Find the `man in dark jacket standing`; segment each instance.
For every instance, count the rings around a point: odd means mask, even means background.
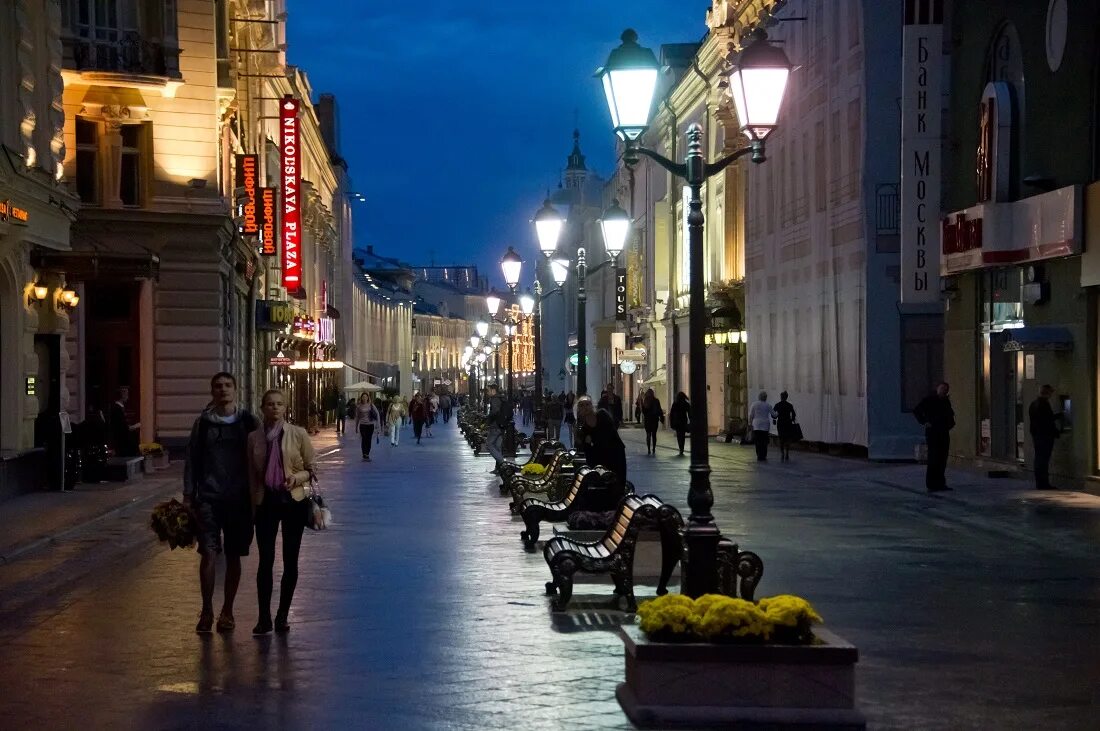
[[[1042,490],[1054,489],[1049,482],[1049,465],[1055,440],[1060,434],[1058,419],[1050,404],[1050,399],[1054,392],[1053,386],[1046,384],[1041,387],[1038,397],[1029,405],[1029,428],[1034,448],[1034,468],[1036,488]]]
[[[253,519],[247,460],[247,437],[259,424],[254,416],[236,403],[236,381],[232,374],[221,372],[211,378],[211,402],[195,422],[189,439],[184,474],[184,501],[197,519],[198,551],[201,555],[200,572],[202,607],[196,632],[209,633],[214,622],[213,601],[216,575],[215,564],[217,554],[224,553],[226,561],[223,608],[216,624],[219,633],[234,629],[233,605],[241,574],[241,557],[248,555],[253,536]]]
[[[922,400],[914,410],[914,416],[925,428],[928,451],[927,458],[926,486],[929,492],[938,492],[952,489],[946,485],[945,472],[950,444],[950,431],[955,425],[954,413],[949,398],[949,384],[941,381],[936,387],[934,392]]]

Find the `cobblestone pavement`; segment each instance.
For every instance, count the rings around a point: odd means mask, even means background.
[[[236,613],[240,628],[230,636],[195,636],[197,559],[192,551],[169,551],[153,542],[145,526],[146,508],[16,560],[47,561],[50,551],[100,550],[101,563],[77,581],[0,616],[0,728],[175,728],[550,729],[629,729],[612,693],[623,672],[622,645],[612,630],[630,617],[603,609],[609,585],[579,585],[573,611],[553,616],[541,588],[549,575],[541,555],[522,552],[518,530],[487,471],[489,460],[473,457],[452,422],[418,447],[407,429],[400,447],[378,444],[371,464],[360,461],[354,438],[320,440],[324,487],[338,523],[331,531],[306,535],[290,635],[255,639],[247,631],[255,620],[254,557],[249,558]],[[1100,727],[1100,663],[1096,662],[1100,600],[1100,498],[1078,493],[1034,493],[1022,483],[951,472],[955,492],[941,498],[924,495],[920,468],[796,453],[792,464],[754,462],[752,448],[715,443],[711,452],[719,527],[766,560],[761,595],[796,592],[813,600],[831,628],[860,647],[857,695],[873,729],[1094,729]],[[663,445],[656,457],[645,457],[640,431],[623,430],[631,452],[630,476],[640,492],[655,492],[686,511],[687,461]],[[0,594],[12,588],[0,572]],[[652,584],[639,587],[640,596],[653,595]]]

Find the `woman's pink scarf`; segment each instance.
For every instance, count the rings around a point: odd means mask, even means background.
[[[285,475],[281,445],[281,438],[283,431],[283,423],[281,419],[276,425],[266,430],[267,450],[265,477],[265,485],[269,490],[285,490]]]

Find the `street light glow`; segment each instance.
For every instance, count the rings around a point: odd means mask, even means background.
[[[495,316],[499,309],[501,302],[501,297],[494,292],[496,291],[491,291],[486,297],[486,302],[488,311],[491,316]]]
[[[522,312],[526,315],[530,315],[533,313],[535,305],[535,300],[529,290],[528,291],[519,296],[519,302]]]
[[[611,52],[606,63],[595,74],[601,78],[615,133],[624,141],[632,141],[638,138],[648,126],[658,79],[659,64],[652,50],[638,45],[636,32],[632,29],[626,29],[621,36],[622,44]]]
[[[534,222],[540,250],[548,258],[552,256],[557,247],[559,238],[564,224],[564,220],[547,198],[543,205],[535,214]]]
[[[487,335],[489,326],[488,323],[482,320],[477,322],[476,326],[476,330],[478,335],[483,338]]]
[[[569,267],[569,260],[562,258],[555,258],[550,261],[552,274],[554,280],[557,286],[562,287],[567,280]]]
[[[741,131],[752,140],[762,140],[775,129],[782,104],[788,79],[792,66],[784,51],[768,42],[765,34],[756,36],[738,57],[729,79],[729,88],[736,110]]]
[[[500,261],[503,276],[510,289],[514,289],[519,282],[523,260],[514,250],[510,245],[507,251]]]
[[[611,204],[600,219],[600,223],[606,250],[614,259],[623,251],[630,228],[630,219],[627,213],[619,204],[618,200],[613,200]]]

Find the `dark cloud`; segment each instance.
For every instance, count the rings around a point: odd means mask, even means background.
[[[556,186],[570,146],[575,118],[590,167],[604,174],[612,169],[614,149],[602,93],[591,74],[616,44],[623,27],[635,27],[645,45],[699,40],[705,33],[706,2],[641,0],[628,4],[598,0],[562,0],[556,3],[452,2],[429,0],[416,3],[355,0],[289,0],[289,58],[307,72],[315,92],[334,92],[341,107],[342,145],[356,186],[369,200],[357,208],[357,242],[412,261],[427,262],[433,253],[437,263],[474,262],[497,278],[497,260],[510,243],[533,257],[536,249],[529,221],[548,187]]]

